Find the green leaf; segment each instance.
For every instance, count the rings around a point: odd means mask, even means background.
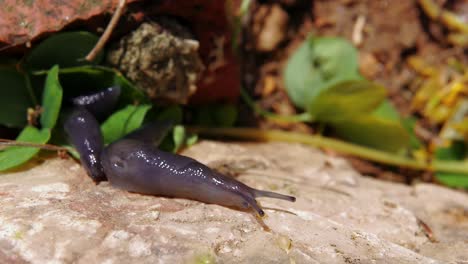
[[[59,67],[56,65],[50,69],[47,76],[43,93],[42,104],[42,113],[40,118],[40,122],[43,128],[53,129],[57,121],[60,112],[61,106],[62,101],[63,91],[58,78]]]
[[[407,131],[409,133],[410,139],[410,147],[413,149],[420,149],[424,147],[423,143],[421,141],[416,135],[414,131],[414,130],[417,120],[418,119],[413,116],[411,116],[403,118],[401,122],[403,126]]]
[[[19,72],[13,67],[0,67],[0,103],[1,107],[0,116],[0,124],[10,127],[24,127],[27,122],[27,108],[33,106],[33,103],[26,84],[26,79],[24,75]]]
[[[321,92],[311,103],[308,110],[314,120],[326,122],[336,122],[342,120],[354,119],[357,116],[366,115],[373,112],[381,103],[385,99],[386,91],[383,87],[374,83],[366,81],[346,81],[337,84]]]
[[[459,188],[463,188],[467,189],[468,187],[468,175],[466,174],[449,173],[443,172],[437,172],[435,175],[438,181],[443,184],[450,187]],[[468,162],[467,165],[468,167]]]
[[[196,143],[199,137],[195,134],[191,134],[187,133],[185,127],[181,125],[178,125],[173,127],[172,134],[172,142],[170,142],[166,141],[164,146],[166,149],[170,147],[169,151],[175,152],[179,151],[182,147],[189,146],[190,146]]]
[[[397,122],[400,122],[407,132],[409,136],[409,145],[411,149],[419,149],[423,147],[423,144],[415,134],[414,127],[417,121],[416,117],[411,116],[402,118],[399,113],[388,99],[385,99],[381,105],[373,112],[373,115],[379,117],[390,120],[393,120]]]
[[[81,67],[61,68],[59,72],[61,84],[65,89],[64,91],[67,97],[75,97],[87,93],[117,85],[121,87],[121,94],[119,98],[118,107],[124,107],[130,104],[134,104],[135,102],[142,103],[149,103],[148,97],[140,90],[136,87],[119,72],[111,68],[100,66],[79,66]],[[45,71],[35,71],[34,75],[41,75],[45,73]]]
[[[178,126],[174,126],[172,136],[173,134],[174,149],[173,151],[175,152],[179,150],[184,144],[185,139],[186,135],[185,127],[181,125],[176,125]]]
[[[318,94],[322,91],[333,85],[346,80],[358,80],[362,79],[358,72],[358,55],[357,51],[346,39],[331,37],[309,37],[289,59],[284,72],[285,86],[289,96],[296,106],[304,109],[307,108]]]
[[[38,153],[40,149],[35,147],[14,146],[8,147],[0,151],[0,171],[10,169],[18,166],[26,162]],[[42,144],[47,143],[50,138],[50,130],[46,129],[38,130],[37,128],[30,126],[26,126],[17,138],[16,140],[20,142],[26,142]]]
[[[454,141],[447,147],[438,147],[435,152],[435,157],[439,160],[458,161],[467,163],[468,167],[468,162],[464,161],[466,153],[467,153],[468,149],[463,141]],[[445,185],[452,187],[468,188],[468,175],[464,174],[456,173],[440,172],[436,172],[435,176],[439,181]]]
[[[198,140],[198,135],[196,134],[189,134],[186,139],[186,146],[191,146],[195,144]]]
[[[25,63],[26,68],[30,70],[41,70],[48,69],[57,64],[62,68],[84,65],[97,64],[102,61],[103,53],[101,52],[92,63],[84,60],[85,56],[90,52],[97,42],[99,38],[95,35],[88,32],[65,32],[56,34],[48,38],[35,47],[26,58]]]
[[[388,99],[386,99],[374,110],[373,115],[386,119],[390,120],[394,120],[396,121],[401,119],[400,115],[399,113]]]
[[[346,120],[341,120],[338,122],[334,122],[331,124],[335,131],[340,137],[352,142],[385,151],[392,152],[397,152],[408,147],[409,139],[409,135],[403,127],[398,121],[390,120],[370,115],[363,116],[359,116]]]
[[[101,125],[101,129],[103,134],[105,144],[108,144],[118,139],[140,127],[142,124],[146,114],[150,109],[152,105],[128,105],[128,106],[120,110],[113,114]]]

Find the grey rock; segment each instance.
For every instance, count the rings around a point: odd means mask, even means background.
[[[112,188],[108,183],[94,184],[77,162],[55,158],[46,159],[23,170],[5,173],[0,178],[0,263],[463,263],[468,261],[468,194],[429,184],[419,184],[411,186],[379,181],[361,176],[343,159],[326,156],[318,150],[297,144],[276,143],[256,144],[231,144],[203,141],[185,151],[184,155],[191,156],[212,167],[221,168],[240,180],[256,188],[271,190],[297,196],[297,203],[265,198],[259,198],[268,216],[261,221],[251,214],[220,206],[188,200],[139,195]]]

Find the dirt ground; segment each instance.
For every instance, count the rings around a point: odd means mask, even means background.
[[[448,44],[446,37],[447,29],[439,23],[433,21],[426,15],[417,1],[333,0],[284,0],[282,1],[258,1],[254,6],[250,20],[246,23],[244,74],[244,86],[263,108],[281,114],[293,114],[298,112],[288,99],[281,76],[287,59],[309,34],[321,36],[341,36],[351,41],[359,50],[360,71],[362,75],[385,86],[388,90],[389,98],[403,116],[414,115],[420,118],[419,127],[427,134],[427,138],[421,137],[423,141],[431,138],[440,128],[429,124],[410,105],[416,91],[411,83],[417,78],[417,74],[406,61],[411,56],[422,58],[430,65],[444,65],[449,58],[455,58],[465,64],[467,60],[466,49]],[[432,180],[431,175],[407,170],[399,170],[393,171],[362,160],[352,158],[351,160],[360,171],[384,179],[409,183],[416,177],[420,180]],[[440,6],[455,13],[468,9],[468,3],[463,1],[437,1]],[[279,126],[284,129],[304,131],[314,131],[310,126],[296,125],[273,124],[267,121],[260,121],[260,126],[268,128]]]

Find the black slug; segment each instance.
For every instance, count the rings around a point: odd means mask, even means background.
[[[105,180],[106,178],[101,166],[100,157],[103,147],[103,140],[98,121],[95,118],[88,110],[83,107],[75,107],[64,123],[64,129],[70,142],[76,149],[80,155],[81,162],[88,174],[95,182],[99,182]]]
[[[72,98],[71,101],[75,106],[81,106],[85,108],[93,114],[96,118],[96,119],[101,121],[105,119],[111,112],[114,108],[117,102],[121,92],[121,88],[118,86],[113,86],[115,87],[110,87],[97,92]]]
[[[72,113],[67,119],[64,126],[70,140],[80,154],[82,164],[93,180],[97,182],[108,179],[113,186],[132,192],[144,194],[191,199],[203,202],[244,209],[253,208],[261,217],[265,213],[254,198],[260,197],[269,197],[295,202],[295,197],[254,189],[232,178],[216,172],[199,162],[191,158],[162,151],[156,148],[155,144],[159,142],[170,128],[170,123],[154,123],[146,126],[127,135],[104,148],[100,125],[93,114],[111,108],[116,101],[115,91],[108,91],[96,96],[88,95],[92,100],[75,100],[75,107]],[[103,105],[99,106],[100,101]]]
[[[186,198],[208,203],[216,204],[244,209],[253,208],[261,217],[265,214],[254,198],[258,197],[269,197],[291,201],[295,201],[294,197],[271,192],[254,189],[232,178],[223,175],[214,171],[197,161],[191,158],[162,151],[147,143],[131,139],[121,139],[105,148],[101,157],[102,166],[108,179],[113,186],[132,192],[171,197]]]

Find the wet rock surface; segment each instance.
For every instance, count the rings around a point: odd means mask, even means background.
[[[256,188],[276,191],[297,196],[297,203],[265,198],[259,199],[267,214],[262,223],[251,214],[216,205],[206,204],[195,201],[148,196],[130,193],[113,188],[107,183],[95,185],[78,164],[72,160],[49,159],[26,170],[4,173],[0,178],[0,263],[9,263],[251,263],[463,263],[468,260],[468,194],[429,184],[409,186],[375,180],[358,175],[344,160],[327,156],[315,149],[296,144],[275,143],[259,144],[232,144],[204,141],[185,151],[185,155],[193,157],[210,166],[226,170],[243,182]]]

